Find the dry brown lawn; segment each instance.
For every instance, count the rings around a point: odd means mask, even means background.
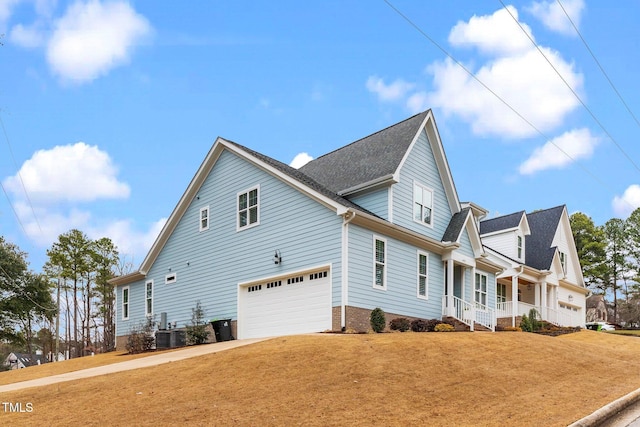
[[[256,426],[285,425],[484,426],[565,426],[640,386],[640,339],[588,331],[553,338],[525,333],[402,333],[359,335],[320,335],[283,337],[223,352],[149,368],[1,394],[2,402],[33,403],[32,413],[3,413],[0,406],[0,424],[5,425],[248,425]]]

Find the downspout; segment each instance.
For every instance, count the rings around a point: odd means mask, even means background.
[[[349,245],[348,226],[350,222],[354,219],[356,215],[354,211],[348,210],[343,217],[342,237],[341,286],[341,311],[340,315],[341,321],[341,327],[343,331],[346,327],[346,307],[348,304],[348,279],[349,273],[348,264],[349,256],[348,249]]]

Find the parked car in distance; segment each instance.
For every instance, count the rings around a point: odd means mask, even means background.
[[[615,326],[607,322],[589,322],[585,324],[585,327],[590,330],[603,331],[610,331],[615,330]]]

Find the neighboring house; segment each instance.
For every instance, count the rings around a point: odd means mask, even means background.
[[[235,337],[243,338],[270,336],[351,328],[362,332],[369,329],[369,314],[374,307],[381,307],[388,317],[431,318],[452,317],[471,328],[495,329],[497,295],[496,277],[507,268],[504,255],[491,256],[480,240],[478,221],[487,212],[473,203],[460,203],[432,113],[428,110],[318,158],[298,170],[229,140],[218,137],[137,272],[110,280],[116,286],[117,310],[117,347],[122,348],[129,333],[150,318],[162,318],[179,328],[189,324],[197,300],[210,318],[231,319]]]
[[[590,296],[586,300],[586,305],[587,309],[586,316],[586,322],[608,322],[608,310],[604,294],[595,294]]]
[[[2,366],[8,367],[12,370],[25,368],[29,366],[39,365],[46,362],[45,359],[41,353],[31,354],[20,353],[16,352],[11,352],[5,359]]]
[[[503,265],[505,269],[497,278],[496,312],[499,324],[506,326],[516,325],[518,317],[530,313],[531,309],[535,309],[542,319],[558,325],[567,326],[583,326],[585,322],[586,306],[586,296],[589,292],[584,283],[582,272],[572,234],[568,215],[565,205],[537,211],[528,214],[523,211],[480,222],[480,231],[482,240],[490,259]]]

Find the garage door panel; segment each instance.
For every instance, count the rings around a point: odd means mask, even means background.
[[[316,278],[311,281],[309,273],[302,276],[298,275],[290,279],[292,283],[287,283],[287,279],[244,287],[240,289],[240,306],[241,320],[243,324],[239,325],[243,338],[247,338],[293,334],[322,331],[331,328],[331,296],[330,281],[328,272],[323,272],[310,276]]]

